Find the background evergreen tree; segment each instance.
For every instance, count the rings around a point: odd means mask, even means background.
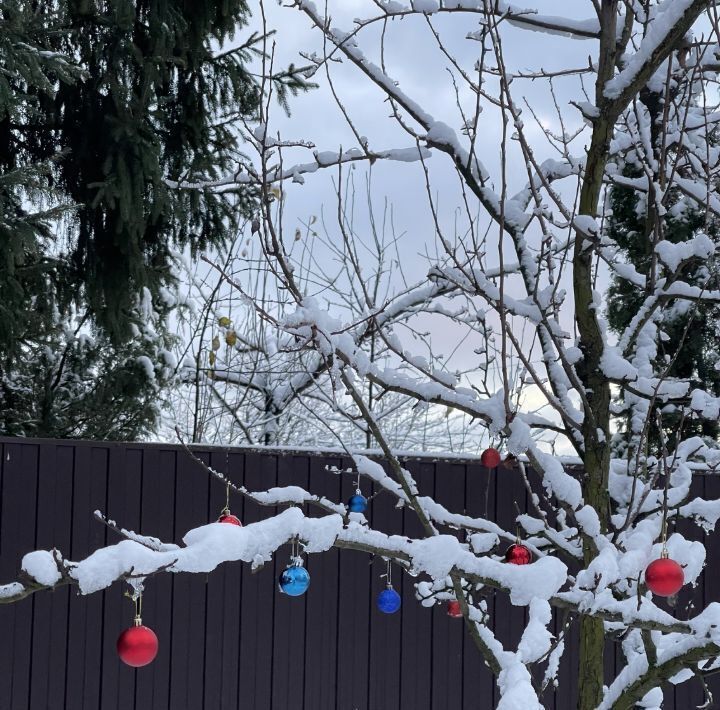
[[[167,180],[217,177],[236,165],[241,145],[228,126],[232,118],[254,116],[259,102],[259,85],[246,67],[259,49],[257,34],[237,48],[225,50],[250,17],[245,0],[58,0],[46,3],[0,0],[0,236],[3,244],[0,271],[0,432],[27,435],[136,438],[154,429],[167,372],[168,318],[172,308],[173,252],[221,246],[240,219],[252,212],[255,200],[253,193],[222,195],[169,189]],[[307,86],[293,66],[275,77],[280,100]]]
[[[0,414],[4,435],[64,438],[93,438],[109,440],[131,440],[141,438],[152,433],[158,417],[165,390],[173,381],[174,362],[167,333],[155,330],[155,324],[162,323],[163,314],[145,312],[146,326],[137,336],[121,343],[112,342],[105,331],[97,330],[91,335],[84,331],[85,319],[64,320],[34,335],[34,340],[26,343],[0,381]]]
[[[666,212],[658,217],[648,206],[648,200],[630,187],[615,186],[610,190],[609,201],[612,213],[607,222],[608,235],[619,245],[626,260],[639,273],[647,276],[653,264],[655,230],[654,221],[661,220],[662,238],[673,243],[684,242],[701,233],[706,234],[717,243],[720,237],[716,220],[706,218],[706,214],[688,201],[676,190],[670,193]],[[704,303],[698,305],[688,300],[676,300],[664,309],[657,323],[663,334],[658,343],[658,362],[670,364],[667,377],[690,381],[690,390],[699,387],[720,396],[720,371],[716,366],[720,361],[720,306]],[[634,285],[628,280],[613,276],[607,299],[607,316],[611,330],[619,336],[638,313],[647,295],[647,289]],[[685,280],[705,288],[717,288],[716,279],[708,281],[708,265],[691,259],[686,264],[682,275]],[[693,433],[715,441],[720,435],[720,427],[717,422],[702,419],[685,425],[685,437]],[[682,415],[680,411],[670,412],[659,399],[653,407],[663,411],[663,421],[667,426],[666,437],[671,448],[674,444],[673,437]],[[652,415],[649,419],[648,443],[657,454],[660,438]],[[639,178],[640,174],[628,160],[623,171],[626,178]],[[623,447],[628,445],[627,437],[622,433],[617,440]],[[654,266],[662,277],[662,263]],[[654,288],[648,280],[648,289]]]
[[[57,267],[57,257],[51,250],[53,239],[51,224],[60,219],[66,207],[57,194],[52,195],[51,180],[52,163],[58,156],[49,154],[43,158],[28,151],[29,131],[25,130],[30,122],[36,122],[41,98],[51,97],[60,82],[69,83],[83,76],[80,68],[63,56],[50,51],[51,35],[58,29],[54,24],[39,18],[30,8],[28,3],[2,1],[0,6],[0,238],[2,245],[0,260],[0,352],[13,355],[27,331],[44,327],[52,310],[53,293],[48,293],[46,279]]]

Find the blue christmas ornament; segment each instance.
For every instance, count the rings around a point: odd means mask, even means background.
[[[349,512],[356,513],[364,513],[367,508],[367,499],[359,493],[355,493],[349,500],[347,505]]]
[[[279,583],[280,591],[290,596],[301,596],[306,592],[310,584],[310,576],[307,570],[301,565],[293,564],[284,570],[280,576]]]
[[[379,593],[376,602],[377,607],[380,612],[387,614],[393,614],[399,610],[401,605],[401,596],[390,586]]]

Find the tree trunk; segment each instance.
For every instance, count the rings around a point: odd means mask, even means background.
[[[580,660],[578,686],[578,710],[596,710],[602,699],[604,678],[603,677],[604,661],[603,657],[604,645],[604,626],[602,620],[588,616],[582,616],[580,624]]]
[[[585,503],[590,505],[597,511],[602,532],[606,532],[609,524],[609,500],[608,483],[610,460],[610,416],[610,385],[601,368],[601,361],[604,351],[604,334],[599,322],[593,286],[593,246],[576,230],[573,267],[573,283],[576,322],[583,359],[576,370],[585,388],[586,405],[582,427],[585,476],[583,480],[583,495]],[[580,622],[580,634],[578,710],[595,710],[602,700],[604,664],[604,626],[601,620],[583,616]],[[603,111],[595,121],[585,167],[585,174],[581,190],[578,213],[596,218],[610,142],[616,117]],[[601,107],[607,105],[603,93],[606,82],[613,75],[616,51],[617,0],[603,0],[601,7],[601,32],[596,95],[596,106]],[[583,537],[584,567],[589,564],[597,553],[592,539]]]
[[[595,509],[599,518],[602,532],[606,532],[609,520],[609,502],[608,483],[610,459],[610,428],[609,424],[610,390],[609,383],[601,368],[601,361],[604,351],[604,337],[595,310],[592,273],[592,256],[595,251],[586,245],[579,231],[576,235],[573,276],[577,327],[580,337],[579,344],[584,356],[577,369],[586,391],[587,405],[582,426],[585,476],[583,480],[583,500]],[[604,630],[602,621],[583,615],[580,626],[579,683],[578,710],[594,710],[602,700],[603,676]],[[588,156],[587,170],[580,201],[580,214],[596,216],[598,201],[612,125],[601,119],[596,125]],[[586,537],[583,541],[585,568],[597,553],[592,540]]]

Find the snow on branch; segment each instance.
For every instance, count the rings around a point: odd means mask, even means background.
[[[708,6],[707,0],[665,0],[654,9],[654,16],[648,24],[646,32],[636,52],[625,59],[624,68],[605,84],[604,95],[618,107],[623,108],[650,78],[692,26],[699,16]]]
[[[616,622],[621,620],[634,628],[659,630],[689,638],[688,644],[697,644],[715,631],[718,604],[687,622],[678,621],[646,599],[639,609],[633,610],[634,600],[619,602],[608,595],[595,601],[589,592],[559,592],[567,578],[566,566],[555,557],[542,557],[532,565],[517,567],[485,555],[479,556],[452,535],[436,535],[424,539],[385,534],[355,520],[345,520],[339,514],[308,519],[298,507],[291,507],[270,518],[241,527],[213,523],[188,531],[181,546],[162,543],[160,550],[147,546],[136,533],[118,528],[127,539],[96,551],[81,561],[69,561],[58,550],[30,552],[22,560],[22,579],[0,587],[0,603],[13,602],[39,591],[69,584],[77,586],[82,595],[96,593],[121,580],[144,579],[160,573],[210,573],[222,564],[241,561],[257,568],[269,562],[280,547],[296,540],[307,554],[319,554],[333,547],[370,553],[393,560],[415,575],[425,575],[432,580],[441,581],[453,573],[464,579],[508,593],[513,604],[524,606],[532,604],[533,600],[544,599],[552,605]]]
[[[314,173],[320,170],[360,161],[374,162],[380,160],[403,162],[412,162],[430,158],[432,154],[427,148],[409,147],[378,151],[362,150],[358,148],[352,148],[341,153],[336,151],[314,151],[314,161],[305,163],[301,163],[285,168],[281,166],[269,167],[267,173],[260,176],[250,166],[236,173],[214,181],[167,181],[168,186],[176,189],[193,190],[212,190],[218,192],[227,192],[246,189],[248,185],[275,184],[289,180],[303,184],[305,175]]]
[[[484,16],[491,13],[500,19],[520,28],[582,40],[599,38],[599,23],[596,17],[585,20],[578,20],[566,17],[547,15],[533,9],[527,9],[502,0],[494,0],[487,2],[480,0],[447,0],[441,4],[438,0],[412,0],[411,7],[396,0],[382,0],[378,3],[384,12],[383,17],[403,17],[414,14],[430,15],[461,12],[467,14],[476,13]],[[362,25],[368,24],[368,21],[357,21]]]

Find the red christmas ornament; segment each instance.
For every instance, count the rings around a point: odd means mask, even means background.
[[[495,468],[499,465],[501,461],[501,457],[499,451],[492,447],[491,447],[482,452],[481,459],[480,458],[481,465],[487,468]]]
[[[675,594],[680,590],[684,583],[684,572],[681,566],[675,561],[668,557],[667,551],[663,551],[661,558],[654,561],[649,564],[645,572],[645,579],[647,586],[653,594],[664,597],[668,597]]]
[[[447,605],[447,615],[452,618],[462,618],[463,616],[460,604],[457,600],[450,600]]]
[[[241,521],[227,510],[222,513],[217,522],[221,523],[230,524],[242,527]]]
[[[509,563],[517,565],[523,565],[530,564],[533,560],[531,551],[524,545],[518,542],[518,543],[513,544],[507,548],[504,559],[506,563]]]
[[[154,660],[158,652],[158,639],[153,630],[140,624],[138,619],[135,626],[130,627],[121,633],[117,641],[117,651],[120,658],[126,665],[136,668],[146,666]]]

